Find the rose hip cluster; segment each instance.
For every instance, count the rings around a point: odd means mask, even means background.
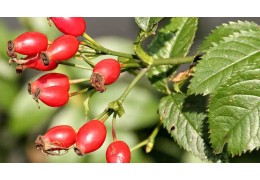
[[[61,61],[69,60],[77,53],[81,43],[77,38],[85,33],[86,29],[86,23],[83,17],[51,17],[47,19],[54,24],[63,34],[52,42],[49,41],[46,35],[40,32],[25,32],[13,40],[8,41],[7,46],[7,55],[11,58],[8,63],[17,63],[16,72],[20,74],[26,69],[30,68],[42,71],[50,71],[55,69]],[[36,148],[46,154],[55,155],[60,155],[60,152],[66,152],[72,147],[76,154],[81,156],[88,153],[95,151],[101,147],[105,140],[107,131],[103,121],[94,119],[84,124],[77,132],[70,125],[61,125],[50,128],[44,135],[39,135],[35,141]],[[55,72],[45,74],[34,81],[28,83],[28,91],[36,102],[39,100],[48,106],[53,107],[60,107],[66,105],[71,95],[69,92],[72,81],[67,75]],[[102,92],[106,90],[105,86],[113,83],[118,79],[121,72],[120,63],[116,60],[111,58],[107,58],[96,63],[92,70],[92,74],[90,78],[90,86],[97,91]],[[107,162],[111,162],[126,163],[130,162],[131,154],[128,146],[124,141],[114,140],[108,147],[106,153],[106,158]]]
[[[78,131],[77,134],[71,126],[67,125],[61,125],[53,127],[50,129],[43,135],[38,136],[35,142],[36,148],[40,150],[44,153],[52,155],[60,155],[60,151],[65,150],[63,151],[68,151],[72,146],[77,155],[81,156],[85,154],[93,152],[99,149],[103,144],[106,138],[107,131],[105,126],[103,122],[99,120],[93,119],[84,124]],[[106,153],[106,159],[108,163],[129,163],[131,158],[131,153],[128,145],[124,141],[116,140],[110,144],[107,148]]]

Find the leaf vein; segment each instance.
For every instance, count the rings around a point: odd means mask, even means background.
[[[232,63],[220,69],[213,74],[211,75],[206,79],[204,80],[206,81],[211,79],[218,75],[222,72],[231,68],[237,64],[245,60],[247,60],[247,58],[256,54],[260,52],[260,50],[258,50],[254,52],[249,54],[248,55],[243,57],[236,61],[235,61]]]

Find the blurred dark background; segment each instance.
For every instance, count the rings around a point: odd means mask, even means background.
[[[34,80],[47,72],[40,72],[33,70],[26,70],[20,77],[16,74],[14,65],[9,66],[7,57],[5,51],[7,41],[13,39],[25,31],[39,31],[47,34],[48,38],[52,40],[60,34],[54,26],[49,27],[46,18],[20,17],[0,18],[0,97],[0,162],[79,162],[105,162],[105,147],[112,141],[111,132],[108,132],[108,137],[103,146],[97,151],[83,157],[78,157],[74,152],[70,152],[63,156],[57,157],[47,156],[36,150],[34,146],[34,141],[37,136],[44,133],[49,128],[55,125],[62,124],[69,124],[78,129],[85,121],[83,103],[86,97],[83,95],[71,98],[69,102],[65,107],[59,108],[51,108],[40,103],[41,109],[38,109],[36,104],[27,92],[26,88],[28,82]],[[132,147],[148,137],[158,121],[157,106],[161,95],[155,91],[147,81],[143,80],[133,90],[130,94],[125,103],[126,114],[118,122],[118,137],[125,140]],[[126,52],[132,52],[132,44],[138,34],[139,30],[132,17],[86,17],[87,24],[87,28],[86,32],[92,37],[106,47],[114,50]],[[132,162],[137,163],[142,162],[157,163],[196,162],[201,162],[200,160],[180,148],[162,127],[157,137],[152,152],[147,154],[143,148],[137,150],[132,153]],[[123,91],[133,76],[124,74],[116,85],[111,85],[105,94],[95,95],[90,102],[90,113],[89,118],[94,117],[102,111],[110,101],[115,100]],[[190,53],[192,54],[197,47],[210,32],[217,26],[230,21],[253,21],[260,25],[260,18],[236,17],[203,17],[199,19],[199,25],[196,37]],[[64,66],[59,67],[54,71],[65,73],[72,79],[81,78],[84,76],[89,76],[90,72]],[[254,151],[251,153],[247,153],[239,157],[232,158],[230,162],[260,162],[260,152]],[[75,91],[84,87],[84,84],[79,86],[73,86],[70,90]],[[165,18],[160,25],[166,22],[168,18]]]

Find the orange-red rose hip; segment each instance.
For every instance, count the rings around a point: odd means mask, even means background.
[[[76,153],[77,154],[81,156],[88,153],[95,151],[101,147],[105,140],[106,136],[106,128],[103,122],[102,122],[98,120],[91,120],[86,123],[78,130],[76,140],[76,145],[74,149]]]
[[[67,125],[58,125],[60,126],[55,126],[50,129],[43,135],[38,136],[36,140],[35,141],[36,148],[40,150],[45,153],[53,155],[59,155],[54,152],[55,151],[66,150],[75,143],[76,137],[76,133],[74,129],[71,126]]]
[[[92,75],[91,76],[91,84],[96,90],[102,92],[106,90],[105,85],[108,85],[113,83],[119,78],[121,70],[120,64],[117,60],[110,58],[106,59],[104,59],[100,61],[94,66]]]

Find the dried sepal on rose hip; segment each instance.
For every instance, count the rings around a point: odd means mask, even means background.
[[[36,138],[35,143],[36,148],[46,154],[53,155],[60,155],[60,151],[64,151],[67,152],[71,146],[75,143],[76,137],[76,133],[74,129],[71,126],[67,125],[58,125],[60,126],[55,126],[48,130],[44,135],[40,135]]]
[[[52,21],[59,31],[60,31],[65,34],[75,36],[81,36],[86,30],[86,23],[83,17],[49,17],[48,19]]]
[[[42,33],[38,32],[25,32],[17,37],[16,39],[8,41],[7,46],[7,55],[10,57],[15,58],[17,57],[17,53],[24,55],[35,55],[40,52],[46,50],[48,46],[48,40],[47,36]]]
[[[113,83],[119,78],[121,70],[120,63],[116,60],[111,58],[107,58],[100,61],[94,66],[92,74],[90,80],[91,78],[91,84],[97,91],[104,92],[106,89],[105,85],[108,85]]]
[[[117,140],[113,142],[108,146],[108,147],[106,151],[106,161],[109,163],[129,163],[131,159],[131,154],[129,146],[123,141]]]
[[[77,52],[79,47],[79,43],[80,43],[76,37],[69,35],[62,35],[54,40],[51,45],[50,45],[46,51],[42,51],[40,55],[42,61],[44,65],[50,65],[48,64],[52,61],[60,61],[67,60],[73,57]]]
[[[93,119],[95,120],[91,120],[86,123],[78,130],[76,138],[76,143],[74,149],[77,155],[81,156],[88,153],[95,151],[101,147],[105,140],[106,136],[106,128],[103,122],[102,121]]]

